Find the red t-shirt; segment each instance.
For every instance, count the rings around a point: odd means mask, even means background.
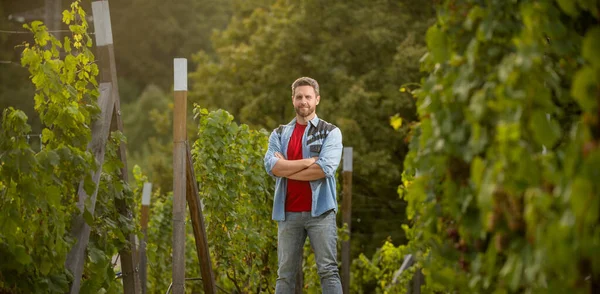
[[[288,212],[298,212],[311,211],[312,197],[312,192],[309,181],[301,181],[288,179],[287,188],[287,195],[285,209]],[[303,159],[302,148],[302,138],[307,125],[303,125],[296,123],[296,124],[289,142],[287,153],[287,160],[294,160]]]

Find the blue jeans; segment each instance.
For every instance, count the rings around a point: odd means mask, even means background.
[[[310,212],[285,212],[285,221],[278,222],[278,275],[275,292],[277,294],[294,294],[297,272],[303,259],[303,247],[307,236],[309,237],[310,243],[314,253],[318,271],[321,281],[322,294],[341,294],[342,290],[337,261],[337,237],[336,216],[334,211],[331,210],[317,217],[312,217]]]

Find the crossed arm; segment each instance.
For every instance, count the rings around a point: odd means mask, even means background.
[[[272,172],[275,176],[281,177],[285,177],[289,179],[297,180],[302,181],[310,181],[325,178],[325,174],[322,169],[319,165],[315,163],[318,158],[316,157],[308,158],[297,160],[289,160],[285,159],[281,153],[277,152],[274,155],[279,159],[273,167]]]
[[[265,169],[269,175],[279,177],[302,181],[311,181],[334,176],[341,159],[342,149],[342,138],[341,131],[336,127],[327,137],[323,144],[318,157],[307,158],[298,160],[286,160],[281,151],[280,134],[274,130],[269,138],[269,146],[264,158]]]

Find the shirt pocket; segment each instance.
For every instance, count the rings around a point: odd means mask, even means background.
[[[310,156],[313,157],[318,157],[320,153],[322,148],[322,144],[314,144],[309,146]]]

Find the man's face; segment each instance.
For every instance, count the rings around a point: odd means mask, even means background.
[[[304,117],[308,117],[312,115],[315,111],[316,107],[319,103],[320,99],[320,96],[316,96],[313,86],[304,85],[306,86],[300,86],[295,89],[294,95],[292,98],[295,111],[299,116]]]

